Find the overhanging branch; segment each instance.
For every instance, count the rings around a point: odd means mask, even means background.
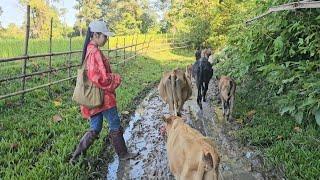
[[[246,22],[244,23],[249,24],[254,21],[263,17],[274,12],[277,12],[287,10],[304,9],[316,8],[320,8],[320,1],[299,1],[301,2],[296,2],[284,4],[276,7],[269,8],[268,11],[256,17],[246,21]]]

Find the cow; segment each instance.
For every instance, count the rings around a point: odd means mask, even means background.
[[[165,102],[169,104],[169,108],[171,114],[172,112],[174,115],[181,116],[181,111],[184,104],[191,96],[192,94],[192,89],[190,80],[187,78],[184,71],[179,69],[174,69],[174,70],[170,72],[164,73],[158,87],[159,93],[162,98]]]
[[[217,180],[219,173],[218,166],[219,168],[220,158],[218,152],[213,142],[209,139],[203,136],[202,134],[185,123],[183,118],[176,116],[171,116],[167,117],[163,117],[165,123],[165,127],[167,135],[167,140],[166,144],[169,166],[170,170],[176,179],[187,180]]]
[[[196,79],[196,84],[198,91],[197,98],[197,102],[201,110],[202,110],[202,101],[206,102],[206,95],[208,88],[209,82],[213,75],[213,71],[211,63],[208,62],[208,55],[210,54],[209,50],[206,49],[202,51],[202,58],[201,56],[200,60],[196,61],[193,66],[193,75]]]
[[[220,95],[221,102],[223,111],[223,115],[227,120],[231,119],[235,98],[236,85],[235,81],[231,78],[227,76],[221,76],[219,80],[219,84],[218,84]]]
[[[195,57],[197,62],[201,57],[201,52],[200,47],[198,47],[195,52]]]

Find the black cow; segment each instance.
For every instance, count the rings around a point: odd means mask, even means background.
[[[213,71],[212,66],[210,62],[208,62],[208,59],[207,54],[203,53],[206,54],[193,64],[193,77],[197,78],[196,79],[196,85],[198,90],[197,101],[198,104],[201,110],[202,110],[202,99],[205,103],[206,102],[206,98],[205,98],[208,88],[209,82],[213,75]]]
[[[197,49],[195,53],[195,57],[197,62],[201,57],[201,52],[200,48],[197,48]]]

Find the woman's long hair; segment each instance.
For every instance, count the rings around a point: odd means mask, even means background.
[[[81,64],[83,64],[84,61],[86,56],[87,51],[87,47],[89,43],[92,36],[92,31],[91,33],[89,26],[86,34],[86,37],[84,42],[83,49]]]

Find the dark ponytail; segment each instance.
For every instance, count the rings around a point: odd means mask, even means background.
[[[86,32],[86,37],[84,42],[83,49],[81,64],[83,64],[84,61],[86,56],[87,51],[87,47],[90,41],[92,34],[89,27],[88,26],[87,34]]]

